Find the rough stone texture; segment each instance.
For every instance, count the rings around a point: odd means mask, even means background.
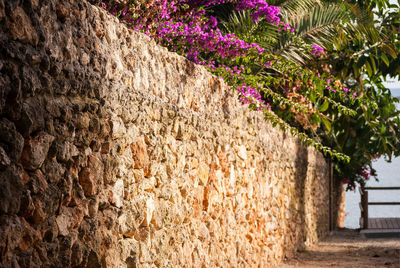
[[[158,46],[146,36],[129,30],[104,12],[84,1],[35,0],[21,1],[0,1],[0,263],[1,267],[267,267],[279,263],[286,256],[325,235],[328,228],[328,167],[322,155],[303,146],[295,139],[264,122],[261,114],[249,111],[238,103],[230,89],[204,69]]]

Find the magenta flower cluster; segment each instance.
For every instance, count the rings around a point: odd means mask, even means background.
[[[371,169],[367,166],[365,167],[361,168],[363,169],[358,170],[358,174],[362,176],[364,179],[365,180],[369,180],[369,178],[375,174],[373,173],[377,171]]]
[[[274,25],[279,26],[278,30],[289,31],[294,32],[294,29],[290,25],[283,22],[279,16],[280,14],[280,10],[277,6],[269,5],[263,0],[243,0],[238,2],[237,7],[238,10],[242,10],[249,9],[253,11],[250,15],[255,22],[259,21],[260,18],[264,19]]]
[[[261,18],[285,30],[293,30],[290,26],[281,22],[279,15],[280,11],[278,7],[270,5],[262,0],[153,0],[151,5],[145,5],[150,1],[142,1],[143,3],[128,0],[125,4],[113,5],[107,0],[102,2],[103,7],[136,30],[141,31],[152,37],[160,44],[167,47],[171,50],[179,53],[196,63],[213,69],[224,66],[221,62],[232,62],[238,57],[254,54],[262,54],[265,50],[256,43],[248,43],[238,38],[232,33],[224,35],[217,27],[218,22],[215,17],[206,15],[205,7],[227,3],[235,3],[238,10],[250,9],[253,20],[258,22]],[[245,104],[254,104],[258,109],[265,104],[259,92],[253,87],[242,85],[237,88],[241,102]],[[234,66],[233,68],[227,67],[229,75],[239,77],[243,71],[243,66],[239,68]]]
[[[261,17],[265,19],[275,25],[279,25],[280,21],[280,16],[279,18],[280,10],[277,6],[268,5],[265,1],[261,0],[243,0],[245,1],[240,1],[237,6],[238,11],[239,10],[250,9],[254,10],[251,15],[251,16],[254,21],[258,21]]]
[[[314,44],[313,47],[312,52],[311,50],[311,55],[314,55],[321,56],[321,55],[324,51],[324,49],[323,48],[319,46]]]
[[[197,21],[186,24],[181,21],[175,22],[166,21],[160,23],[157,33],[151,36],[154,37],[163,45],[170,47],[172,50],[176,51],[183,48],[186,57],[196,63],[201,64],[204,62],[200,60],[200,56],[204,56],[210,53],[216,55],[212,58],[234,58],[246,55],[252,52],[259,54],[263,53],[265,50],[255,43],[249,44],[237,38],[233,33],[231,34],[223,35],[220,30],[215,28],[216,24],[216,19],[211,16],[207,23],[201,24]]]
[[[205,59],[216,58],[234,58],[254,53],[262,54],[265,50],[257,44],[253,43],[250,44],[236,37],[233,33],[225,35],[217,28],[218,23],[216,18],[211,16],[206,16],[204,7],[221,4],[229,2],[235,2],[239,5],[250,1],[214,0],[198,0],[194,1],[182,0],[173,1],[163,0],[155,0],[152,6],[146,9],[152,9],[151,16],[136,16],[135,10],[127,10],[126,6],[111,6],[107,1],[103,1],[103,7],[107,9],[113,14],[119,16],[120,19],[130,25],[136,30],[141,31],[154,38],[162,45],[166,46],[172,50],[179,52],[196,63],[202,64],[201,58]],[[279,8],[272,6],[268,6],[257,4],[261,7],[254,11],[263,15],[271,22],[279,21]],[[141,12],[146,14],[146,10]]]
[[[269,104],[267,103],[263,100],[261,95],[257,89],[253,87],[245,85],[243,82],[242,86],[237,87],[237,88],[239,95],[239,99],[241,103],[246,104],[251,104],[255,105],[257,110],[261,110],[263,108],[269,107]]]

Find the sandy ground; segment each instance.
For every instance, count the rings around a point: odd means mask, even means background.
[[[380,267],[395,268],[400,268],[400,238],[371,239],[361,238],[357,230],[345,229],[340,231],[336,231],[330,236],[311,248],[297,253],[294,257],[284,261],[280,267],[286,268],[297,267],[317,267],[366,268],[376,268]]]

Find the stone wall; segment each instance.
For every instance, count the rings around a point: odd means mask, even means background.
[[[302,145],[289,135],[271,127],[259,113],[249,111],[238,103],[232,91],[221,81],[202,68],[158,46],[146,36],[129,30],[99,8],[78,0],[8,1],[0,0],[0,267],[271,267],[300,248],[313,243],[328,232],[328,167],[322,155]]]

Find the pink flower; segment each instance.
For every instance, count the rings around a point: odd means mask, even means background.
[[[323,48],[319,46],[314,44],[313,47],[313,51],[312,49],[311,55],[314,55],[321,56],[321,55],[324,51],[324,49]]]

